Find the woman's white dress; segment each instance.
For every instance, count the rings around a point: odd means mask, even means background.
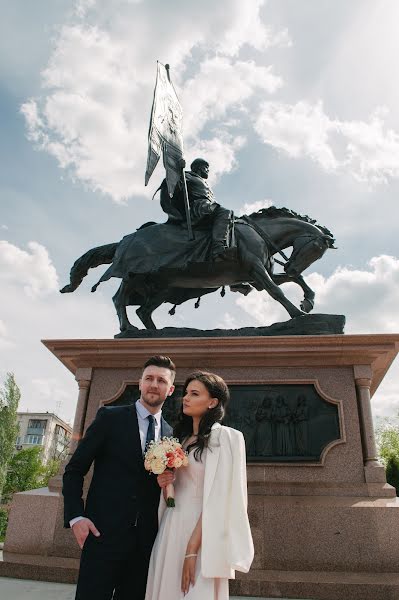
[[[183,564],[188,542],[202,512],[205,466],[207,450],[202,453],[202,462],[195,460],[193,451],[189,452],[189,465],[176,470],[175,491],[175,507],[165,509],[151,555],[145,600],[229,600],[228,579],[204,578],[201,573],[201,549],[199,550],[196,565],[196,574],[195,585],[190,587],[189,591],[185,596],[181,590],[181,579]]]

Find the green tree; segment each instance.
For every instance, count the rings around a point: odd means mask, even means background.
[[[396,488],[396,495],[399,496],[399,457],[394,455],[390,455],[387,461],[386,468],[386,472],[387,482],[391,485]]]
[[[7,373],[3,387],[0,391],[0,499],[1,499],[4,485],[6,480],[8,465],[14,453],[16,440],[18,433],[18,427],[17,414],[18,406],[21,395],[19,388],[12,373]]]
[[[6,480],[3,490],[3,499],[9,503],[14,493],[33,489],[41,487],[43,476],[44,468],[42,464],[41,447],[37,447],[25,448],[14,454],[9,464]]]
[[[8,513],[6,509],[2,508],[0,508],[0,542],[4,541],[8,522]]]
[[[387,418],[381,426],[376,430],[376,436],[379,453],[380,458],[385,467],[386,471],[387,482],[396,489],[396,493],[399,497],[399,425],[397,419],[391,419]]]
[[[10,502],[12,498],[13,494],[42,487],[47,487],[49,481],[53,476],[57,474],[61,460],[51,459],[45,464],[42,463],[42,449],[38,446],[23,449],[16,453],[10,461],[6,480],[3,491],[3,498],[5,502]]]
[[[57,474],[62,461],[61,459],[50,459],[43,467],[42,471],[41,482],[40,487],[47,487],[50,479]]]

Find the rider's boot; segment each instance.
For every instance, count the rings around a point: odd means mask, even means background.
[[[213,214],[213,223],[212,236],[213,240],[212,249],[212,256],[214,261],[220,261],[232,259],[229,255],[229,238],[231,223],[233,215],[232,211],[230,211],[219,205]]]

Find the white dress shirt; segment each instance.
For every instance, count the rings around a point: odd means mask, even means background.
[[[145,445],[149,423],[148,416],[153,413],[150,413],[147,409],[140,401],[140,398],[135,404],[138,423],[141,444],[143,455],[144,453]],[[152,415],[155,420],[155,441],[159,440],[161,436],[161,420],[162,412],[160,409],[157,413]],[[75,523],[84,518],[83,516],[79,516],[72,519],[69,523],[71,528],[72,528]]]
[[[140,438],[142,450],[144,454],[145,445],[149,423],[148,416],[151,415],[155,418],[155,440],[157,441],[161,436],[161,422],[162,410],[155,414],[150,413],[144,405],[138,399],[135,404],[138,421]]]

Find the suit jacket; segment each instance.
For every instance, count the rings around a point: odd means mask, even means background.
[[[234,578],[236,570],[244,572],[248,572],[254,556],[254,549],[247,511],[247,488],[245,443],[242,433],[234,429],[215,423],[212,428],[209,445],[206,451],[202,521],[202,544],[201,557],[202,573],[203,577]]]
[[[157,510],[159,502],[160,490],[156,478],[145,470],[143,460],[136,409],[135,405],[116,407],[106,407],[100,408],[93,423],[90,425],[66,467],[63,479],[64,511],[64,527],[69,527],[69,521],[78,516],[85,516],[91,519],[101,533],[101,541],[107,540],[115,545],[128,526],[137,523],[147,531],[150,539],[155,537],[157,529]],[[94,461],[94,470],[85,505],[82,498],[84,477]],[[165,420],[161,417],[161,436],[171,435],[172,430]]]

